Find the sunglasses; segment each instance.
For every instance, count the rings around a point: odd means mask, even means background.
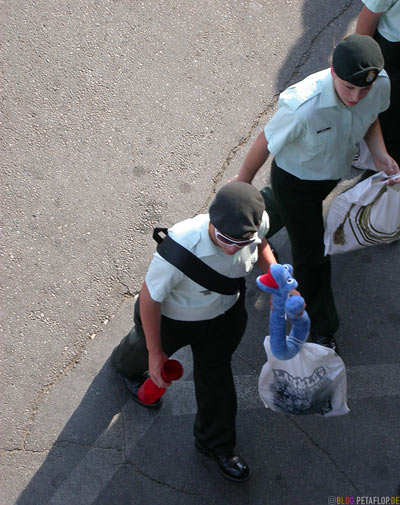
[[[257,239],[257,233],[253,233],[255,234],[250,238],[248,239],[240,240],[234,239],[223,234],[215,228],[215,236],[218,241],[222,244],[226,246],[232,246],[243,247],[250,244],[254,243]]]

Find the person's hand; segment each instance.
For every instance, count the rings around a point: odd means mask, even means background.
[[[378,170],[384,172],[388,176],[392,176],[398,173],[399,177],[391,180],[387,182],[388,186],[392,186],[392,185],[400,183],[400,171],[399,167],[395,160],[388,154],[378,159],[374,159],[375,165]]]
[[[388,186],[392,186],[396,184],[399,184],[400,182],[400,174],[399,177],[397,177],[388,181],[387,184]]]
[[[295,289],[294,289],[289,292],[289,297],[292,296],[300,296],[301,298],[301,293]],[[272,295],[271,295],[269,300],[270,310],[273,310],[273,306]],[[300,317],[303,313],[305,309],[306,305],[304,305],[304,309],[303,310],[299,315],[298,317]]]
[[[388,181],[387,185],[390,186],[392,186],[396,184],[400,184],[400,176],[397,178],[393,179],[389,181]]]
[[[162,369],[164,365],[168,360],[168,357],[162,352],[156,352],[158,353],[152,352],[154,353],[149,353],[148,362],[150,376],[155,385],[160,388],[164,388],[168,387],[171,383],[164,380],[162,376]]]
[[[239,176],[239,174],[234,175],[231,179],[230,178],[227,182],[227,183],[236,182],[240,181]]]

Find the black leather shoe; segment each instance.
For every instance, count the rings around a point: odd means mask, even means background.
[[[235,482],[243,482],[247,480],[251,477],[250,471],[248,466],[246,463],[240,456],[233,453],[229,455],[223,455],[215,454],[206,450],[195,438],[195,445],[201,452],[210,457],[214,459],[218,466],[219,470],[225,478]]]
[[[309,335],[311,336],[311,340],[312,342],[332,349],[337,353],[339,353],[337,344],[335,339],[333,335],[329,335],[323,336],[312,333]]]
[[[123,376],[122,377],[125,384],[127,388],[129,393],[135,402],[145,407],[150,408],[159,408],[162,403],[162,398],[160,398],[153,403],[149,404],[142,402],[138,397],[138,391],[139,387],[143,384],[148,377],[148,375],[146,374],[141,377],[134,379],[130,380]]]

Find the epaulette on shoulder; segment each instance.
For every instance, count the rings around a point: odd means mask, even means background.
[[[189,250],[192,250],[201,239],[201,235],[200,230],[195,227],[191,229],[187,226],[187,222],[190,220],[186,220],[173,226],[169,231],[169,236],[177,242]]]
[[[319,83],[320,79],[324,77],[326,71],[321,71],[316,74],[312,74],[301,81],[290,86],[280,94],[278,105],[283,103],[290,107],[293,110],[297,110],[301,105],[310,100],[315,96],[320,93],[320,88]]]

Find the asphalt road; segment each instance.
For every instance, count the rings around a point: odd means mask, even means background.
[[[327,66],[331,47],[345,34],[352,31],[362,3],[358,0],[307,0],[209,1],[57,0],[0,1],[2,91],[0,128],[2,140],[1,180],[1,358],[0,505],[100,505],[179,504],[320,505],[358,497],[392,497],[399,493],[399,350],[399,290],[395,282],[400,265],[399,244],[373,248],[333,258],[334,286],[342,322],[338,338],[348,370],[350,415],[330,420],[289,418],[266,411],[257,398],[256,379],[265,359],[262,346],[269,306],[250,280],[248,301],[251,323],[233,362],[239,396],[238,445],[253,471],[253,479],[239,488],[215,474],[213,466],[193,449],[191,428],[194,411],[190,356],[184,351],[179,357],[185,365],[185,377],[171,389],[160,413],[143,412],[130,401],[106,359],[130,326],[132,306],[155,246],[150,234],[155,225],[168,225],[206,209],[215,190],[237,171],[251,142],[274,111],[278,93],[289,84]],[[285,231],[273,239],[284,261],[291,261]],[[268,178],[269,164],[254,180],[260,189]]]

